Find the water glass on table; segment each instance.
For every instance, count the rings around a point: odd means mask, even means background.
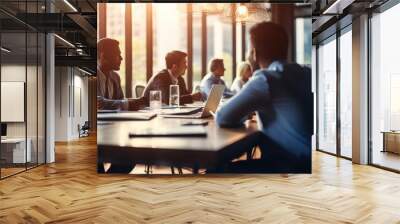
[[[151,110],[160,110],[162,105],[161,91],[159,90],[153,90],[155,91],[150,91],[150,97],[149,95],[150,100],[149,105]]]
[[[170,85],[170,89],[168,90],[170,90],[169,99],[169,105],[172,107],[179,107],[179,96],[180,98],[179,93],[179,85]]]

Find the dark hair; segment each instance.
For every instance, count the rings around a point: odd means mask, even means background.
[[[271,22],[262,22],[258,23],[251,27],[250,32],[250,38],[254,48],[256,52],[256,56],[260,58],[274,60],[286,59],[287,55],[288,47],[288,37],[286,32],[282,26]]]
[[[110,51],[110,49],[117,49],[119,46],[119,42],[117,40],[109,38],[101,38],[97,43],[97,58],[100,58],[100,53],[107,51]]]
[[[218,69],[218,68],[223,66],[223,59],[215,58],[211,60],[210,63],[209,68],[210,72],[213,72]]]
[[[167,54],[165,57],[166,65],[167,69],[171,69],[174,64],[177,65],[186,57],[187,57],[187,54],[185,52],[179,51],[172,51],[168,53]]]

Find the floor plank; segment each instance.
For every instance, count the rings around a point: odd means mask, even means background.
[[[180,223],[400,223],[400,175],[369,166],[354,165],[349,161],[318,152],[313,153],[313,175],[260,175],[190,176],[182,177],[176,176],[146,177],[133,175],[97,174],[95,165],[96,157],[96,141],[95,136],[68,143],[58,143],[56,147],[56,163],[42,166],[0,181],[0,223]]]

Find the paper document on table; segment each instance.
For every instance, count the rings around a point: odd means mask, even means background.
[[[148,113],[138,112],[121,112],[119,113],[111,113],[97,114],[97,119],[99,120],[116,121],[121,120],[119,121],[128,120],[149,120],[156,116],[156,114],[147,112]]]
[[[206,137],[207,135],[206,129],[202,126],[179,126],[181,127],[165,128],[154,128],[150,127],[138,130],[131,131],[129,134],[130,137]]]

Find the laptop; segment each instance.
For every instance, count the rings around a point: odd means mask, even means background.
[[[182,112],[178,112],[177,114],[171,113],[165,114],[167,113],[162,113],[161,116],[167,118],[189,118],[193,119],[202,118],[206,118],[211,116],[215,113],[222,98],[225,87],[224,85],[213,85],[208,98],[205,104],[204,108],[199,108],[187,113],[183,114]]]

